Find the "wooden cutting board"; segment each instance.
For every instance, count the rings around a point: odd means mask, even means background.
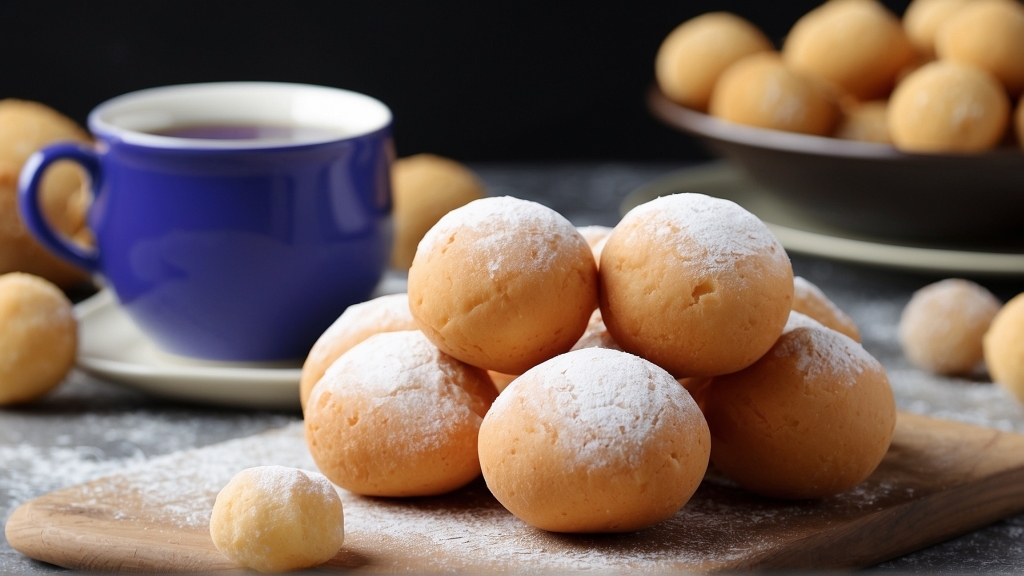
[[[579,569],[665,571],[711,571],[750,568],[831,568],[867,566],[947,539],[1024,510],[1024,435],[901,413],[893,444],[881,466],[865,483],[842,495],[821,501],[785,502],[750,496],[726,481],[709,474],[690,503],[669,520],[647,530],[625,535],[577,536],[553,534],[530,528],[507,512],[489,494],[482,480],[444,497],[405,499],[364,498],[343,492],[347,543],[327,568],[384,571],[566,571]],[[214,549],[207,529],[215,495],[237,471],[251,466],[277,464],[316,470],[305,446],[300,423],[276,431],[156,459],[120,474],[46,495],[20,506],[6,523],[6,536],[12,547],[33,558],[68,568],[108,571],[229,571],[237,569]]]

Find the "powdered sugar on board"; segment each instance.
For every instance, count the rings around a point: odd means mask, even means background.
[[[974,455],[992,449],[989,430],[934,430],[935,426],[949,426],[910,415],[902,436],[912,442],[891,453],[898,461],[883,465],[870,479],[849,492],[815,502],[785,502],[751,496],[711,472],[688,504],[672,518],[642,532],[613,535],[560,535],[537,530],[516,519],[498,504],[479,480],[456,492],[439,497],[404,499],[364,498],[339,490],[345,508],[346,544],[335,561],[342,566],[404,571],[558,571],[580,570],[703,571],[761,565],[760,561],[786,552],[803,554],[802,543],[818,534],[827,534],[817,545],[834,547],[834,537],[848,537],[851,527],[861,526],[862,537],[874,537],[873,550],[894,538],[882,527],[864,523],[870,518],[892,518],[884,512],[953,486],[978,465]],[[216,493],[241,469],[274,464],[315,470],[305,445],[301,422],[282,429],[189,452],[158,458],[125,473],[46,497],[75,502],[82,512],[64,511],[80,525],[84,517],[99,523],[113,521],[129,540],[109,549],[126,555],[146,544],[131,537],[156,530],[162,543],[175,533],[205,534]],[[963,445],[919,440],[936,432],[954,438]],[[1002,454],[1020,453],[1024,439],[1017,439],[1000,449]],[[940,501],[939,517],[949,511],[948,501]],[[172,557],[170,566],[152,565],[152,569],[175,570]],[[197,558],[191,550],[181,550],[182,557]],[[896,445],[900,445],[901,428],[898,424]]]

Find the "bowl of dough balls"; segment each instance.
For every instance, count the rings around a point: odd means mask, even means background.
[[[652,113],[671,126],[697,137],[713,152],[729,160],[767,188],[787,209],[851,232],[889,239],[1001,244],[1024,226],[1024,150],[1024,5],[1015,0],[912,0],[902,19],[875,0],[830,0],[797,20],[778,51],[764,33],[739,16],[722,12],[700,15],[675,28],[662,43],[656,58],[656,83],[647,96]]]

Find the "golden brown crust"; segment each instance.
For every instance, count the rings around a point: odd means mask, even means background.
[[[40,398],[62,382],[75,363],[78,343],[77,325],[71,303],[57,287],[44,279],[23,273],[8,273],[0,277],[0,352],[0,405],[28,402]]]
[[[881,461],[890,444],[896,421],[895,402],[883,367],[854,341],[828,328],[801,327],[785,334],[761,360],[741,372],[715,378],[705,393],[705,412],[712,435],[712,461],[718,470],[747,490],[771,497],[797,499],[826,497],[849,489],[866,479]]]
[[[787,36],[782,52],[786,62],[793,70],[821,78],[860,100],[869,100],[885,96],[893,87],[897,74],[915,59],[916,55],[898,19],[881,4],[873,0],[832,0],[809,12],[797,21]]]
[[[305,417],[307,446],[320,471],[335,484],[356,494],[397,497],[434,495],[451,491],[473,480],[480,472],[477,444],[480,422],[497,393],[486,373],[440,352],[418,331],[378,333],[350,349],[335,362],[314,389],[307,403]]]
[[[1010,391],[1024,403],[1024,294],[1015,297],[1005,304],[995,317],[983,339],[984,359],[993,381],[1001,385]]]
[[[409,275],[409,306],[419,328],[440,350],[474,366],[508,374],[519,374],[545,360],[569,350],[581,336],[597,303],[597,272],[592,253],[584,239],[569,222],[551,210],[531,202],[507,198],[490,198],[473,202],[446,215],[421,243]]]
[[[942,59],[973,66],[987,71],[997,78],[1011,95],[1016,96],[1024,92],[1024,7],[1019,2],[1010,0],[974,0],[950,16],[938,30],[936,38],[936,53]]]
[[[560,532],[626,532],[640,529],[670,517],[689,500],[705,473],[710,445],[706,423],[690,397],[670,375],[640,358],[614,350],[591,348],[564,354],[522,375],[498,399],[480,429],[480,463],[489,489],[504,506],[523,521],[542,529]]]
[[[408,269],[411,265],[419,242],[427,231],[442,217],[450,211],[485,196],[483,185],[473,172],[458,162],[432,154],[420,154],[396,160],[392,167],[392,190],[394,201],[394,210],[393,214],[395,235],[391,266],[397,269]]]
[[[362,303],[351,306],[320,336],[310,351],[303,365],[300,380],[300,404],[304,408],[313,388],[334,361],[350,349],[374,334],[418,329],[408,309],[408,294],[395,294],[381,297]]]
[[[712,94],[709,109],[710,114],[731,122],[763,128],[825,136],[831,135],[839,118],[839,109],[830,91],[818,80],[796,72],[787,67],[776,53],[759,53],[739,60],[723,73]]]
[[[706,110],[714,87],[719,77],[731,64],[748,55],[774,49],[769,39],[752,24],[739,16],[724,12],[712,12],[691,19],[677,27],[665,38],[656,55],[655,68],[656,79],[663,93],[672,101],[699,111]]]
[[[624,350],[646,358],[678,377],[711,376],[737,371],[753,363],[770,348],[782,332],[792,307],[793,285],[791,264],[783,248],[758,219],[733,203],[697,194],[681,194],[657,199],[630,212],[611,234],[602,253],[600,298],[603,321],[614,340]]]
[[[994,148],[1002,139],[1009,124],[1010,102],[1002,86],[988,73],[980,69],[952,62],[936,61],[921,67],[902,81],[890,98],[888,117],[890,133],[895,145],[904,150],[919,152],[977,152]]]
[[[928,59],[935,59],[935,42],[937,31],[946,20],[962,7],[968,4],[970,0],[913,0],[906,9],[903,19],[903,26],[908,38],[920,55]]]

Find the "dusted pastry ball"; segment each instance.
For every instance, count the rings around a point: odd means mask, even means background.
[[[0,273],[19,271],[41,276],[62,287],[69,287],[88,279],[88,275],[48,252],[31,236],[20,219],[17,203],[17,182],[22,167],[31,154],[47,145],[62,141],[88,143],[91,138],[75,122],[43,104],[13,99],[0,100]],[[66,160],[51,166],[44,177],[40,189],[40,198],[44,215],[56,230],[77,240],[86,239],[90,236],[85,226],[85,213],[91,201],[81,169]]]
[[[785,41],[782,52],[786,63],[794,70],[824,79],[860,100],[869,100],[885,96],[893,86],[898,73],[915,59],[916,55],[898,19],[881,4],[873,0],[832,0],[806,14],[792,28]]]
[[[822,327],[801,327],[784,334],[766,355],[744,371],[715,378],[705,393],[705,413],[712,435],[712,462],[718,470],[747,490],[770,497],[796,499],[828,497],[858,485],[875,470],[889,447],[896,421],[895,403],[884,368],[858,344],[838,332]]]
[[[951,62],[938,61],[926,65],[909,75],[891,95],[888,115],[890,132],[894,143],[900,149],[917,152],[976,152],[990,149],[999,143],[1007,128],[1010,104],[1003,88],[991,75],[979,69]]]
[[[707,425],[692,398],[669,374],[645,360],[616,350],[592,348],[574,351],[545,362],[519,377],[495,402],[480,429],[480,461],[489,491],[514,515],[537,528],[558,532],[627,532],[641,529],[673,516],[692,496],[707,469],[710,446]]]
[[[754,54],[737,62],[723,73],[713,92],[709,108],[710,114],[731,122],[764,128],[824,136],[831,135],[839,118],[839,109],[834,99],[819,81],[791,70],[782,61],[776,53]]]
[[[823,325],[844,334],[860,343],[860,334],[856,325],[850,317],[837,306],[814,284],[801,277],[794,277],[794,291],[793,310],[814,319]]]
[[[946,20],[937,32],[936,50],[940,58],[977,67],[987,71],[996,77],[1011,94],[1020,95],[1024,90],[1024,7],[1017,0],[973,0]]]
[[[460,487],[477,477],[480,471],[477,449],[477,437],[481,421],[497,394],[485,372],[461,362],[441,352],[418,331],[379,333],[355,346],[334,362],[312,392],[305,411],[306,437],[310,452],[319,469],[334,483],[356,494],[379,496],[423,496],[445,493]]]
[[[1001,306],[1001,302],[985,288],[967,280],[957,279],[948,279],[927,286],[915,292],[903,311],[899,326],[900,341],[905,355],[915,366],[934,373],[955,375],[970,373],[983,359],[982,339]]]
[[[907,37],[919,54],[930,59],[935,57],[935,43],[937,32],[941,25],[958,10],[968,4],[971,0],[913,0],[907,8],[903,18],[903,24]]]
[[[888,106],[887,101],[872,101],[857,105],[844,112],[843,117],[834,135],[837,138],[858,141],[891,144],[892,140],[889,132],[887,112]]]
[[[591,250],[582,236],[564,217],[539,204],[509,197],[480,199],[449,213],[422,239],[409,274],[409,303],[413,317],[424,334],[442,351],[475,366],[508,374],[519,374],[558,354],[568,351],[583,333],[597,302],[597,269]]]
[[[78,338],[76,321],[71,303],[57,287],[44,279],[23,273],[8,273],[0,277],[0,406],[31,401],[41,397],[62,382],[75,363]]]
[[[722,72],[739,59],[754,53],[774,50],[770,40],[756,27],[741,17],[725,12],[712,12],[691,19],[674,29],[663,42],[656,56],[655,69],[656,78],[661,91],[672,101],[695,110],[704,111],[707,107],[715,84]]]
[[[391,266],[403,270],[411,266],[418,243],[424,235],[439,219],[450,211],[485,196],[484,187],[475,174],[463,165],[450,159],[428,154],[419,154],[394,161],[392,168],[393,218],[395,235]]]
[[[1024,403],[1024,294],[1015,297],[1005,304],[995,317],[983,339],[984,359],[992,379],[1012,392]]]
[[[234,476],[217,496],[210,521],[210,533],[216,548],[232,561],[261,572],[280,572],[312,567],[325,563],[337,554],[344,540],[343,504],[333,485],[322,475],[284,466],[263,466],[243,470]]]
[[[384,296],[348,307],[343,313],[319,338],[310,351],[303,365],[300,383],[300,403],[304,407],[312,389],[333,362],[352,347],[376,333],[414,330],[418,329],[409,310],[408,295],[403,293]]]
[[[601,258],[601,313],[609,332],[622,349],[648,359],[678,377],[719,375],[741,370],[761,357],[780,336],[792,306],[793,278],[789,257],[767,227],[756,217],[730,201],[694,194],[677,194],[656,199],[631,210],[610,235]]]

